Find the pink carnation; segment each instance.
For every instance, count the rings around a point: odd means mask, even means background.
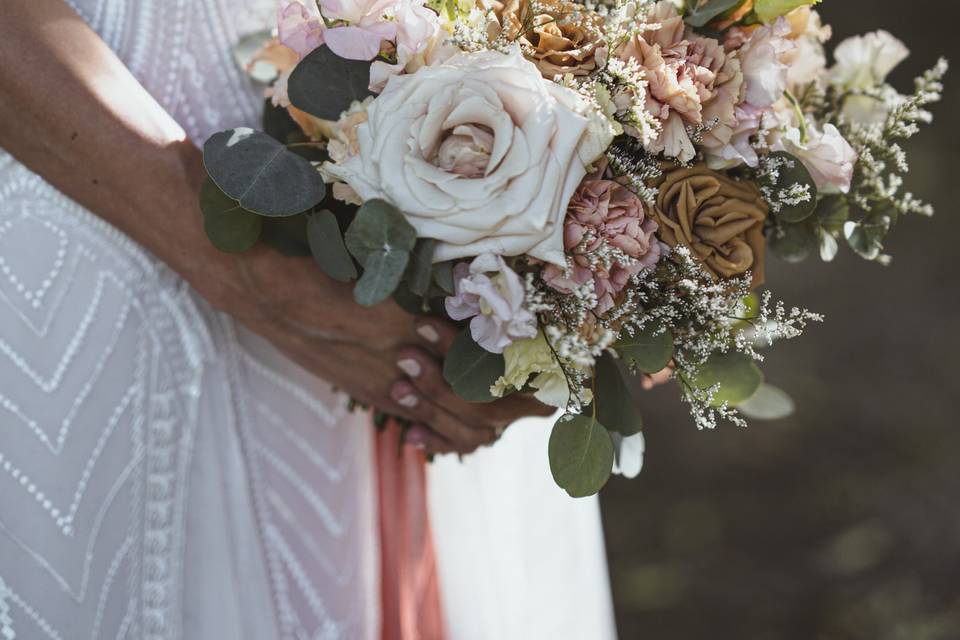
[[[661,245],[654,235],[658,227],[654,220],[646,217],[641,199],[618,181],[590,177],[582,182],[569,203],[565,222],[564,243],[568,258],[567,271],[551,264],[544,267],[543,279],[552,288],[568,294],[576,287],[593,280],[597,301],[595,309],[601,315],[615,306],[615,298],[627,285],[632,277],[644,269],[653,267],[661,258]]]
[[[634,60],[643,71],[648,84],[647,109],[662,125],[658,140],[647,146],[649,151],[687,162],[693,159],[697,153],[687,128],[704,125],[736,127],[735,105],[740,101],[743,79],[737,54],[728,54],[717,40],[699,36],[691,30],[686,30],[683,18],[671,2],[664,0],[654,5],[648,19],[659,24],[659,28],[635,34],[616,52],[620,59],[626,61]]]

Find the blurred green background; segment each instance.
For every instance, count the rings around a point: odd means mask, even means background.
[[[936,218],[903,218],[887,246],[895,261],[887,269],[844,252],[832,265],[813,260],[793,267],[770,257],[768,281],[778,298],[826,314],[826,322],[770,352],[764,367],[769,381],[789,391],[799,405],[796,415],[786,420],[697,432],[672,385],[643,395],[647,443],[646,466],[637,480],[613,479],[601,496],[620,637],[626,639],[869,640],[960,640],[960,261],[960,219],[958,215],[960,142],[960,68],[948,74],[945,101],[934,108],[936,122],[908,144],[912,165],[907,187],[936,205]],[[913,54],[892,76],[898,88],[911,89],[913,77],[945,54],[960,66],[960,29],[954,0],[824,0],[820,13],[834,28],[833,45],[851,35],[883,27],[906,42]]]

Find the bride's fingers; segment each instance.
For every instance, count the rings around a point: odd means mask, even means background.
[[[495,430],[488,428],[475,428],[468,425],[458,416],[452,415],[433,402],[433,398],[423,393],[409,380],[398,380],[391,387],[390,396],[399,407],[404,416],[427,425],[434,431],[451,442],[459,452],[468,453],[483,445],[491,443],[495,438]]]
[[[433,403],[441,405],[447,412],[476,427],[498,427],[505,426],[519,418],[527,416],[547,416],[553,413],[554,409],[542,404],[532,397],[524,394],[515,394],[491,403],[470,403],[458,397],[443,377],[440,364],[428,353],[415,347],[406,347],[399,350],[397,365],[424,396],[430,398]]]
[[[434,432],[427,425],[418,424],[414,424],[407,430],[404,441],[407,444],[423,450],[428,453],[433,454],[440,454],[457,452],[456,447],[447,439]]]
[[[418,320],[416,324],[416,332],[423,339],[425,347],[433,354],[441,358],[446,354],[460,330],[457,326],[449,322],[434,318]]]

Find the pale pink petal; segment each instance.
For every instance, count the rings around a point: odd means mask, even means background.
[[[346,26],[328,29],[325,34],[326,43],[333,53],[343,58],[355,60],[372,60],[380,53],[382,40],[390,40],[395,37],[396,27],[393,23],[377,23],[367,27]]]

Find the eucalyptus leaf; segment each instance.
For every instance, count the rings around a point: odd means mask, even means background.
[[[453,261],[448,261],[435,264],[433,274],[434,282],[441,291],[448,295],[454,295],[455,289],[453,270]]]
[[[848,221],[844,224],[843,233],[849,245],[857,254],[866,259],[884,262],[888,262],[889,258],[882,253],[884,240],[897,221],[898,213],[896,209],[891,206],[880,205],[865,215],[859,222]]]
[[[349,108],[353,101],[361,101],[374,94],[369,89],[371,61],[347,60],[334,54],[325,44],[313,51],[297,64],[288,80],[288,95],[293,106],[319,118],[327,120],[337,120],[343,112]]]
[[[554,425],[549,441],[548,449],[551,472],[557,484],[572,497],[579,498],[596,494],[606,483],[612,471],[614,460],[614,448],[610,433],[592,416],[564,416]]]
[[[308,217],[307,228],[307,237],[311,253],[322,270],[329,276],[337,281],[348,282],[356,279],[357,275],[356,267],[344,244],[340,229],[335,216],[331,211],[323,210]]]
[[[204,164],[211,178],[223,192],[240,203],[244,208],[264,216],[277,217],[295,215],[310,209],[322,200],[325,194],[325,186],[318,172],[310,162],[287,149],[284,145],[267,134],[247,128],[238,128],[216,133],[205,142],[203,153]]]
[[[868,260],[875,260],[882,254],[883,246],[882,241],[886,232],[875,227],[867,226],[860,222],[847,221],[843,228],[843,232],[848,244],[855,253]]]
[[[703,27],[722,14],[741,5],[746,0],[701,0],[698,5],[697,0],[688,0],[688,9],[685,16],[685,21],[690,25],[694,27]]]
[[[290,257],[307,257],[312,255],[307,238],[307,214],[300,214],[296,216],[277,218],[262,218],[261,240],[266,244],[284,255]]]
[[[789,263],[798,263],[805,260],[818,251],[819,239],[816,228],[806,221],[795,224],[782,224],[774,227],[768,240],[768,245],[771,251],[780,258]]]
[[[755,393],[746,400],[737,405],[737,409],[748,418],[759,420],[776,420],[790,416],[795,411],[795,403],[786,392],[774,386],[765,383],[760,386]]]
[[[416,294],[411,291],[405,282],[401,281],[394,292],[392,297],[395,302],[404,310],[412,315],[427,315],[431,314],[433,310],[430,299],[424,297]]]
[[[660,371],[668,365],[673,356],[674,349],[673,336],[669,330],[662,327],[651,324],[632,336],[624,335],[613,347],[626,363],[631,364],[644,373],[652,374]]]
[[[490,388],[505,372],[505,363],[503,355],[488,352],[475,342],[468,327],[460,332],[452,344],[446,355],[443,370],[444,377],[458,395],[469,402],[482,403],[491,402],[496,399],[490,394]]]
[[[273,104],[269,98],[264,101],[261,123],[263,132],[285,145],[298,142],[305,142],[307,138],[299,126],[292,118],[287,109]]]
[[[842,230],[844,223],[849,219],[850,209],[846,197],[841,195],[830,195],[820,199],[816,211],[817,219],[822,227],[830,231],[838,231]]]
[[[744,401],[754,394],[763,382],[765,378],[756,363],[750,356],[737,352],[715,353],[702,365],[691,383],[696,388],[706,390],[715,385],[720,385],[714,395],[713,406],[719,406],[725,402],[734,406]]]
[[[817,191],[816,184],[806,167],[799,159],[787,152],[781,151],[770,154],[769,160],[779,160],[781,164],[777,181],[773,186],[774,191],[785,191],[796,185],[806,186],[809,194],[808,200],[792,205],[783,205],[775,215],[778,219],[788,223],[796,223],[804,220],[811,216],[817,207]]]
[[[415,230],[401,213],[392,205],[382,200],[372,199],[364,203],[358,211],[345,236],[346,244],[351,253],[361,264],[365,264],[368,256],[372,253],[381,253],[389,251],[408,253],[413,250],[417,239]]]
[[[409,252],[403,251],[387,250],[369,254],[364,264],[364,271],[354,288],[354,298],[358,304],[369,307],[389,299],[399,285],[410,256]]]
[[[240,253],[250,248],[259,240],[263,218],[255,213],[243,209],[237,201],[230,198],[220,190],[209,176],[202,186],[200,200],[204,229],[212,244],[219,250],[230,253]]]
[[[597,418],[608,430],[614,431],[624,436],[630,436],[641,431],[643,424],[642,416],[627,386],[624,382],[621,372],[613,356],[606,352],[596,361],[594,397],[593,402],[596,406]]]
[[[436,240],[429,238],[422,238],[417,241],[408,265],[405,279],[411,291],[417,295],[424,296],[429,293],[433,279],[433,258],[436,246]]]

